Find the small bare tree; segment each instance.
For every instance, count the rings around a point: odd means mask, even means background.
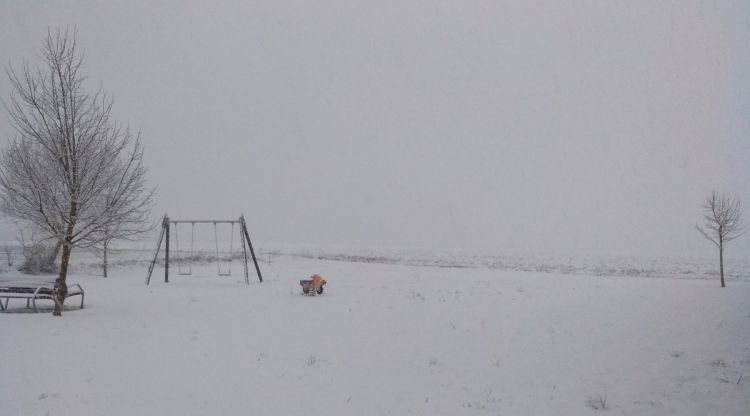
[[[12,265],[13,267],[13,247],[9,245],[5,245],[3,248],[3,251],[6,257],[7,266],[11,267]]]
[[[724,268],[724,261],[723,257],[726,243],[735,239],[743,234],[747,230],[742,220],[742,210],[740,201],[738,198],[712,192],[711,196],[706,198],[703,206],[705,222],[704,226],[696,225],[697,230],[707,239],[716,245],[719,250],[720,270],[721,287],[725,287]]]
[[[112,254],[113,250],[111,246],[111,243],[114,238],[108,231],[106,228],[103,233],[102,239],[100,244],[92,247],[90,249],[91,252],[101,259],[102,263],[102,274],[104,278],[108,278],[109,261],[108,259],[110,254]]]
[[[142,158],[142,149],[139,154],[131,153],[129,158],[122,158],[113,161],[109,167],[117,177],[123,172],[129,172],[128,183],[120,183],[117,187],[113,188],[100,199],[99,212],[118,213],[117,218],[111,218],[95,231],[92,241],[96,241],[90,248],[96,254],[101,257],[103,276],[108,278],[108,255],[112,250],[111,243],[115,240],[132,240],[154,228],[157,223],[149,223],[148,219],[153,191],[148,191],[144,188],[145,180],[145,169],[132,169],[135,164],[140,165]],[[131,201],[123,208],[124,201]],[[131,202],[139,200],[140,204],[135,204]]]
[[[100,90],[91,95],[82,88],[85,78],[81,72],[83,55],[77,51],[77,34],[58,31],[53,34],[50,30],[42,46],[42,65],[32,69],[25,62],[20,71],[6,69],[12,88],[10,99],[6,106],[19,137],[12,141],[0,157],[0,210],[10,217],[33,224],[62,245],[59,275],[55,282],[56,300],[53,315],[60,316],[67,291],[67,271],[73,247],[89,248],[101,243],[106,229],[117,229],[127,236],[146,231],[151,227],[147,222],[152,204],[153,190],[145,189],[145,169],[142,164],[143,152],[139,137],[116,125],[109,119],[113,101]]]
[[[156,223],[147,224],[145,219],[135,227],[125,227],[124,224],[118,223],[107,225],[100,231],[99,236],[100,243],[90,248],[91,252],[101,258],[102,262],[102,269],[103,277],[108,278],[109,260],[109,255],[118,252],[112,246],[112,242],[116,240],[135,240],[137,236],[154,229]]]

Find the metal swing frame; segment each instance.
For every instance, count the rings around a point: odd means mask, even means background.
[[[226,274],[222,274],[220,263],[219,261],[217,265],[219,275],[225,276],[231,274],[231,257],[233,249],[234,229],[234,225],[238,223],[243,256],[242,262],[244,271],[245,283],[249,285],[248,252],[249,251],[256,270],[259,282],[263,282],[262,276],[246,225],[244,215],[242,215],[236,220],[172,220],[165,214],[162,221],[161,230],[154,255],[149,267],[145,283],[149,285],[161,248],[163,240],[164,242],[164,257],[165,275],[164,279],[165,283],[169,283],[170,231],[171,225],[174,224],[175,228],[175,237],[177,237],[177,225],[188,223],[192,224],[193,230],[191,237],[191,255],[192,255],[195,224],[214,224],[215,238],[216,236],[216,224],[232,224],[232,236],[230,242],[230,252],[229,267]],[[216,250],[218,259],[218,239],[216,239]],[[178,273],[181,274],[180,264],[178,264]],[[179,250],[177,243],[175,247]]]

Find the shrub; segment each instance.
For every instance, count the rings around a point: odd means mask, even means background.
[[[56,272],[54,262],[56,251],[55,245],[45,242],[33,242],[32,244],[23,246],[22,253],[24,260],[18,270],[27,274],[50,273]]]

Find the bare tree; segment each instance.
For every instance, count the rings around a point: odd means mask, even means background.
[[[705,222],[704,226],[696,225],[697,230],[707,239],[716,245],[719,250],[720,270],[721,287],[725,287],[724,268],[724,261],[723,257],[726,243],[735,239],[745,232],[746,228],[742,220],[742,210],[740,201],[738,198],[712,192],[711,196],[706,198],[703,206]]]
[[[102,258],[103,277],[108,277],[108,254],[112,252],[111,243],[115,240],[132,240],[142,234],[152,230],[156,224],[147,222],[152,200],[153,190],[148,191],[144,188],[146,171],[140,166],[142,158],[142,149],[138,147],[138,152],[131,153],[128,158],[120,158],[113,161],[109,167],[113,176],[127,177],[127,182],[120,182],[117,187],[111,188],[99,201],[99,211],[106,213],[117,213],[117,217],[104,222],[102,226],[96,230],[92,240],[97,242],[90,246],[93,252]],[[136,205],[133,201],[141,202]],[[121,175],[124,171],[127,175]],[[138,165],[137,169],[133,168]]]
[[[110,225],[105,225],[99,234],[100,243],[91,247],[89,250],[102,259],[102,269],[103,277],[108,278],[108,273],[109,263],[108,259],[110,254],[118,252],[112,246],[112,242],[116,240],[134,240],[137,236],[153,229],[156,224],[152,222],[148,227],[145,219],[139,226],[134,228],[130,227],[123,227],[123,224],[118,223],[114,223]]]
[[[152,204],[153,190],[145,189],[145,169],[142,164],[143,152],[139,137],[116,125],[110,118],[113,101],[100,90],[91,95],[83,89],[84,75],[80,72],[84,56],[77,51],[77,32],[49,32],[42,46],[42,64],[33,69],[25,62],[19,72],[11,67],[7,71],[12,87],[10,99],[6,106],[12,123],[19,135],[3,152],[0,158],[0,210],[8,216],[30,223],[42,230],[52,239],[63,243],[59,274],[55,282],[56,298],[54,315],[60,316],[67,289],[66,278],[72,249],[76,247],[90,248],[102,242],[107,228],[120,230],[121,235],[132,235],[149,230],[147,220]]]
[[[7,266],[11,267],[12,265],[13,267],[13,247],[9,245],[5,245],[3,248],[3,251],[6,257]]]
[[[105,229],[103,233],[103,237],[100,245],[94,246],[90,248],[91,252],[101,259],[102,274],[104,278],[108,277],[109,260],[108,262],[109,255],[113,253],[111,243],[114,238],[109,232]]]

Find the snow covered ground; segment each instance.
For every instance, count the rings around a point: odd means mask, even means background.
[[[75,257],[70,282],[79,282],[86,290],[86,309],[76,311],[74,298],[60,320],[47,313],[27,313],[24,301],[10,300],[11,312],[0,314],[0,415],[347,415],[360,414],[483,415],[570,415],[603,414],[648,415],[748,415],[750,408],[750,283],[742,273],[721,290],[715,278],[676,279],[663,277],[609,276],[586,269],[568,273],[549,267],[540,272],[456,264],[417,265],[415,261],[369,263],[334,260],[315,254],[307,256],[263,255],[261,267],[266,281],[244,286],[239,264],[234,263],[232,277],[217,277],[215,263],[194,267],[194,277],[173,275],[170,284],[163,283],[163,269],[157,268],[151,285],[144,286],[147,252],[125,252],[108,279],[95,276],[94,259]],[[314,273],[322,274],[329,282],[322,297],[301,296],[298,281]]]

